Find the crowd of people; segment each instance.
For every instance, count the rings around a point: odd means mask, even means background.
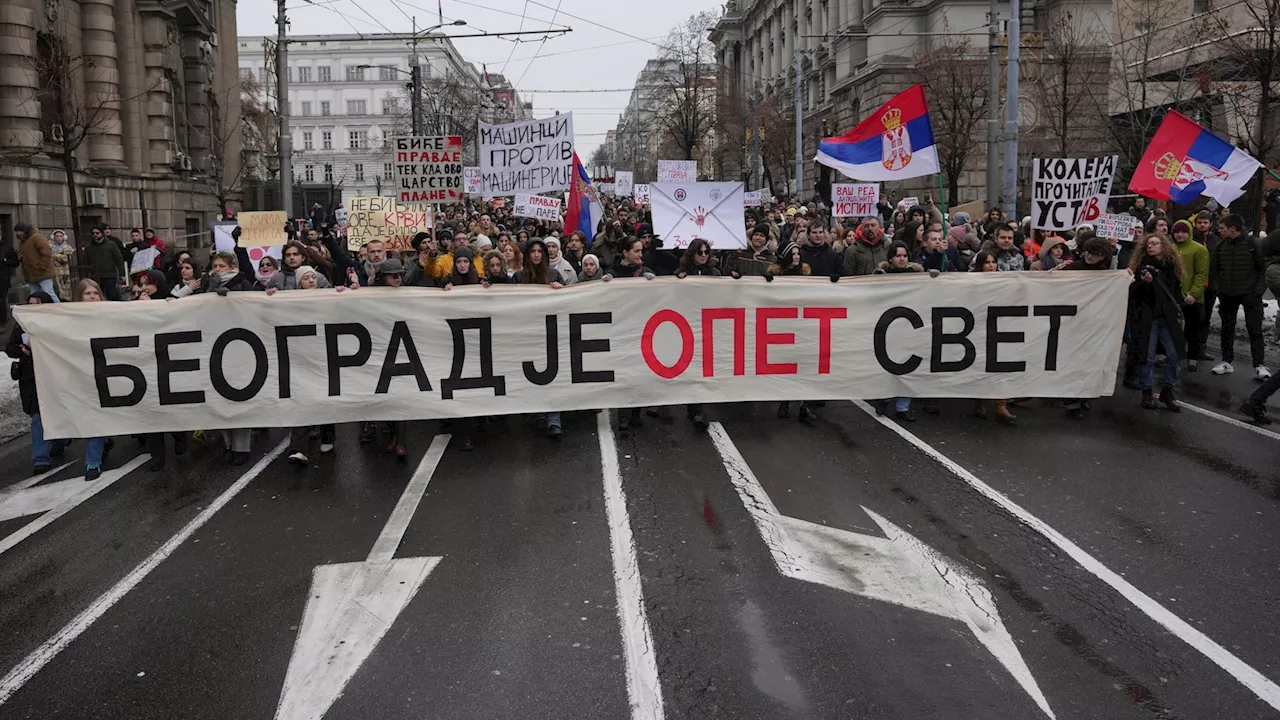
[[[1263,296],[1267,289],[1280,296],[1280,231],[1260,240],[1247,231],[1240,216],[1210,209],[1173,223],[1162,209],[1149,210],[1141,198],[1127,211],[1140,221],[1131,239],[1102,238],[1087,224],[1062,235],[1032,229],[1030,218],[1008,219],[996,208],[976,219],[961,211],[948,218],[930,201],[912,207],[882,199],[874,216],[834,219],[824,203],[780,202],[746,210],[743,250],[716,250],[699,238],[682,248],[667,248],[654,232],[647,209],[628,200],[605,198],[605,215],[592,242],[581,231],[564,232],[558,224],[514,217],[506,208],[470,203],[440,207],[435,232],[419,232],[407,248],[391,248],[376,239],[351,250],[341,221],[330,223],[321,215],[289,226],[279,262],[268,256],[254,266],[244,250],[211,253],[203,262],[190,252],[167,247],[151,230],[132,230],[128,244],[115,238],[110,227],[96,227],[79,259],[61,230],[52,239],[23,222],[14,227],[20,245],[13,257],[0,257],[6,265],[21,267],[31,303],[164,300],[175,301],[203,293],[353,290],[366,286],[452,289],[463,285],[534,284],[560,288],[577,283],[673,277],[808,276],[836,281],[847,276],[925,272],[1036,272],[1128,270],[1133,277],[1126,314],[1124,385],[1141,390],[1143,408],[1180,410],[1175,392],[1180,372],[1213,360],[1208,353],[1209,319],[1216,305],[1221,317],[1221,355],[1212,372],[1221,376],[1235,371],[1234,344],[1237,312],[1243,307],[1254,377],[1263,382],[1241,410],[1257,423],[1270,423],[1264,403],[1280,384],[1264,360]],[[45,472],[66,444],[44,440],[34,379],[34,362],[26,335],[15,325],[7,347],[31,423],[33,471]],[[314,445],[322,455],[335,451],[335,426],[293,428],[288,460],[306,466]],[[408,456],[406,422],[362,423],[359,443],[380,442],[399,459]],[[254,434],[250,430],[208,431],[194,436],[208,443],[220,442],[223,461],[236,465],[247,463]],[[877,410],[904,422],[916,422],[912,397],[878,399]],[[103,457],[115,444],[109,437],[89,440],[86,479],[99,477]],[[484,432],[486,417],[454,421],[463,450],[471,450]],[[163,432],[136,439],[150,449],[152,470],[165,468],[168,443]],[[657,409],[618,411],[617,429],[627,431]],[[550,412],[535,419],[549,438],[563,434],[560,413]],[[1001,424],[1017,424],[1012,399],[994,402],[994,419]],[[1067,414],[1082,419],[1090,408],[1089,398],[1064,400]],[[685,411],[695,429],[708,427],[704,407],[690,404]],[[797,418],[812,422],[822,401],[800,401]],[[172,432],[174,454],[186,452],[193,435]],[[977,400],[971,415],[987,419],[987,403]],[[153,250],[154,262],[138,268],[138,253]],[[776,415],[788,419],[792,403],[782,402]],[[924,399],[923,411],[937,414],[937,405]],[[72,286],[73,264],[84,278]]]

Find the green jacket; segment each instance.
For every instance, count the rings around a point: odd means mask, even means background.
[[[869,275],[874,273],[881,263],[887,261],[887,251],[885,239],[873,246],[856,237],[847,245],[843,253],[843,264],[845,276]]]
[[[1208,249],[1199,243],[1189,239],[1185,243],[1173,243],[1181,256],[1182,268],[1182,292],[1184,296],[1188,294],[1192,295],[1197,303],[1204,303],[1204,294],[1209,278],[1209,269],[1210,261]]]
[[[122,255],[117,244],[106,239],[91,243],[83,249],[85,262],[89,267],[88,277],[95,279],[118,279],[121,275],[121,270],[124,263]]]

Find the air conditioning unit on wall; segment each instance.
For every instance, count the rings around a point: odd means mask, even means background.
[[[105,188],[85,188],[85,204],[89,206],[98,206],[105,207],[107,203],[107,198]]]

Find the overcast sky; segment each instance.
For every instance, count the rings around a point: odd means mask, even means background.
[[[699,11],[720,9],[720,0],[439,0],[446,23],[462,18],[469,26],[444,29],[448,35],[571,27],[573,32],[543,40],[537,36],[525,36],[519,43],[500,38],[462,38],[454,45],[468,61],[506,75],[515,85],[524,101],[532,101],[537,118],[559,111],[573,111],[577,149],[584,162],[615,125],[639,71],[657,49],[650,43],[662,39],[676,25]],[[293,34],[409,33],[411,17],[416,16],[420,28],[438,24],[437,0],[319,0],[313,5],[301,0],[289,0],[288,16]],[[238,35],[275,35],[275,1],[255,0],[238,3]],[[539,90],[620,90],[625,92],[547,93]]]

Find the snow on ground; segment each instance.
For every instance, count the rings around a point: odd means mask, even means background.
[[[13,361],[7,354],[0,352],[0,443],[29,432],[30,422],[29,418],[22,410],[17,382],[11,379],[10,368]]]

